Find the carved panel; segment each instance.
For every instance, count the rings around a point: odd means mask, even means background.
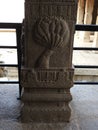
[[[47,68],[48,70],[49,66],[49,61],[50,57],[56,49],[60,47],[64,47],[68,42],[69,38],[69,29],[68,25],[65,20],[60,17],[61,18],[53,17],[42,17],[35,23],[33,36],[36,42],[40,45],[45,47],[45,49],[39,57],[36,64],[35,63],[35,67],[43,68]]]
[[[25,48],[27,48],[25,53],[26,57],[26,66],[32,67],[36,67],[35,66],[43,68],[43,66],[46,68],[49,68],[49,66],[54,67],[58,67],[62,66],[62,67],[66,66],[67,67],[72,66],[72,53],[69,52],[72,52],[74,28],[73,26],[74,26],[76,19],[76,1],[74,0],[40,0],[26,0],[25,5],[26,10],[25,15],[25,23],[26,39],[26,43]],[[43,56],[42,52],[46,53],[45,52],[45,50],[43,50],[47,48],[43,48],[46,46],[39,47],[37,43],[39,42],[35,42],[34,38],[32,35],[33,29],[37,21],[42,18],[46,18],[49,17],[56,17],[57,19],[62,18],[63,18],[68,25],[70,32],[70,37],[67,45],[63,47],[61,51],[58,46],[58,50],[56,49],[55,53],[52,53],[52,51],[47,54],[50,54],[51,52],[51,57],[46,58],[46,57],[43,58],[48,59],[50,59],[46,61],[48,65],[40,65],[38,64],[41,64],[40,57],[39,59],[40,55],[42,58]],[[40,52],[35,55],[35,54],[37,51]],[[47,43],[45,42],[41,42],[41,44],[43,43]],[[62,57],[63,58],[58,58],[58,57]],[[40,40],[43,41],[43,39]],[[28,54],[29,52],[30,54],[30,55]],[[47,61],[51,60],[50,61],[50,62]],[[35,48],[34,50],[32,49]],[[31,60],[28,60],[29,59]],[[39,62],[40,60],[40,63]]]
[[[37,1],[31,0],[29,1],[27,0],[26,4],[26,8],[28,8],[28,11],[26,13],[26,18],[30,19],[29,20],[28,22],[30,22],[30,24],[41,16],[43,17],[46,16],[52,16],[63,17],[63,18],[68,20],[68,21],[72,20],[70,21],[76,21],[76,11],[75,13],[76,9],[76,2],[71,0],[72,1],[62,1],[60,0],[56,1],[52,0],[44,1],[40,2],[42,1]],[[35,19],[32,19],[32,15],[33,17]],[[73,5],[73,9],[72,7]],[[29,13],[29,17],[28,15]]]
[[[21,85],[25,86],[23,87],[38,88],[70,88],[73,84],[73,78],[74,70],[72,69],[60,69],[53,68],[49,69],[23,69],[21,72],[21,76],[23,80],[21,80]]]

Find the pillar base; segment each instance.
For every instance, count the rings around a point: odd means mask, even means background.
[[[70,88],[72,87],[73,83],[73,72],[74,72],[73,68],[67,69],[64,68],[60,69],[54,68],[50,68],[52,69],[22,69],[22,71],[21,73],[24,80],[24,81],[21,82],[22,86],[24,86],[24,92],[23,90],[22,100],[24,104],[22,109],[21,116],[21,121],[24,122],[44,122],[48,123],[57,122],[69,122],[71,114],[71,110],[69,106],[69,103],[72,99],[72,97],[70,93]]]
[[[25,104],[25,105],[22,110],[22,114],[21,119],[22,122],[40,122],[49,123],[64,122],[68,122],[70,121],[71,111],[69,105],[68,107],[68,103],[65,103],[65,106],[63,107],[64,106],[60,107],[59,106],[51,107],[53,106],[49,107],[43,107],[45,106],[41,107],[35,106],[36,107],[31,107],[32,105],[30,106]]]

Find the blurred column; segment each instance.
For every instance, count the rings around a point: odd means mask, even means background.
[[[98,32],[95,32],[94,39],[93,47],[98,47]],[[97,14],[96,25],[98,25],[98,11],[97,9]]]
[[[84,0],[80,0],[78,1],[78,5],[77,18],[77,24],[83,24],[84,20],[84,16],[85,6],[85,1]],[[77,31],[76,34],[77,37],[80,38],[82,33],[84,32],[81,31]]]
[[[86,0],[85,11],[84,24],[91,24],[92,20],[92,16],[94,5],[94,0]],[[89,42],[90,40],[90,32],[86,32],[85,30],[83,40]]]
[[[83,24],[84,14],[84,9],[85,5],[84,4],[84,0],[79,0],[78,2],[78,6],[77,19],[77,24]]]

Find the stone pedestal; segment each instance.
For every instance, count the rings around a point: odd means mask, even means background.
[[[76,0],[25,0],[25,17],[24,28],[25,32],[24,55],[24,64],[21,70],[21,85],[23,90],[22,99],[24,106],[23,104],[21,115],[21,120],[24,122],[66,122],[70,120],[71,112],[71,110],[69,106],[69,103],[72,99],[71,92],[70,94],[70,89],[73,85],[73,78],[74,70],[72,66],[72,57],[73,41],[76,18],[76,4],[77,6]]]

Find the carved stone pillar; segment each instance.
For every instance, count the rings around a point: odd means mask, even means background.
[[[24,22],[25,38],[25,50],[24,65],[21,70],[21,83],[23,91],[22,100],[24,105],[23,106],[21,114],[21,120],[25,122],[62,122],[69,121],[71,114],[71,110],[69,106],[69,103],[72,99],[71,92],[70,94],[70,89],[73,85],[73,76],[74,70],[72,66],[72,56],[73,40],[75,28],[74,28],[76,20],[76,0],[25,0],[25,24]]]

